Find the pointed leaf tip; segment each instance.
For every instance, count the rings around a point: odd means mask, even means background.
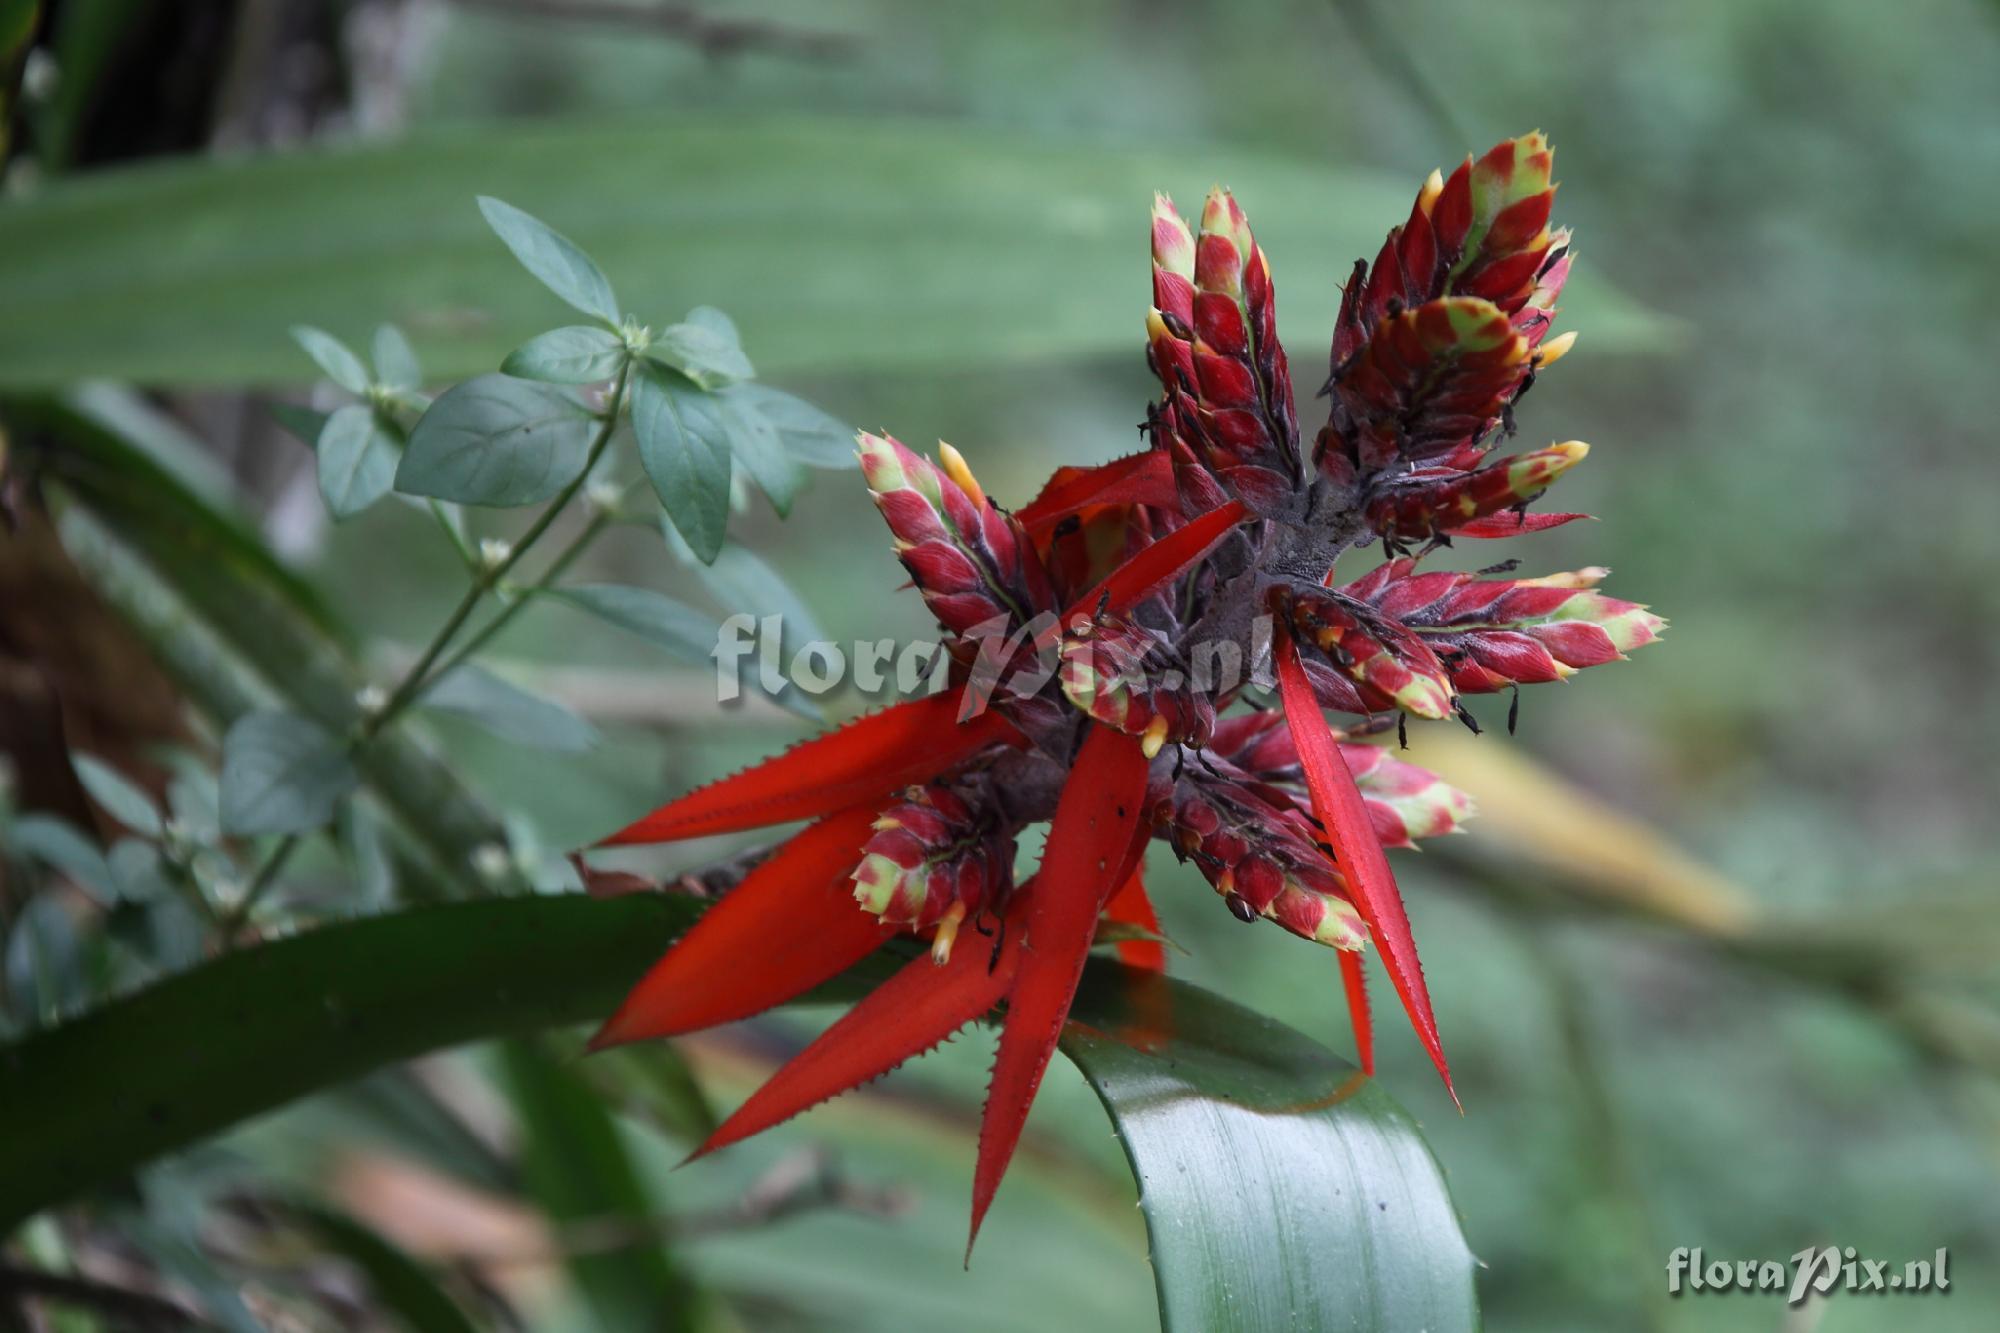
[[[956,689],[890,706],[788,749],[782,754],[681,797],[601,841],[599,846],[674,841],[817,817],[928,778],[991,744],[1019,744],[1019,733],[997,712],[987,711],[961,724],[958,720],[962,690]]]
[[[1418,1036],[1457,1105],[1458,1101],[1437,1031],[1434,1014],[1402,900],[1355,783],[1326,724],[1290,634],[1281,630],[1275,648],[1281,696],[1315,811],[1331,841],[1355,905],[1365,919],[1392,982]]]
[[[723,897],[643,977],[590,1043],[592,1050],[643,1039],[678,1035],[751,1016],[807,991],[869,955],[895,932],[856,907],[847,883],[874,820],[874,806],[863,803],[830,815],[795,835]]]
[[[1101,726],[1091,725],[1057,806],[1037,882],[1040,889],[1028,903],[1027,948],[1013,987],[983,1116],[975,1175],[967,1258],[1018,1142],[1031,1104],[1057,1043],[1088,954],[1100,909],[1137,866],[1148,765],[1137,739]]]

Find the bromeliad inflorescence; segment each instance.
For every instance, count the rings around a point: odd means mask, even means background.
[[[1547,335],[1571,260],[1568,232],[1549,230],[1552,153],[1533,133],[1426,181],[1408,218],[1344,288],[1326,382],[1331,416],[1308,446],[1300,438],[1268,264],[1235,200],[1218,188],[1191,230],[1163,195],[1153,209],[1148,361],[1161,381],[1144,451],[1095,468],[1061,467],[1036,499],[1012,513],[993,502],[949,445],[935,464],[888,437],[860,436],[863,472],[905,567],[945,633],[951,689],[878,712],[666,805],[606,841],[657,842],[811,820],[723,897],[643,980],[599,1035],[599,1045],[684,1033],[758,1013],[822,983],[902,934],[932,944],[770,1079],[700,1149],[727,1145],[895,1067],[1005,1004],[974,1179],[973,1234],[990,1203],[1057,1041],[1092,944],[1104,930],[1129,963],[1164,965],[1142,872],[1150,838],[1194,863],[1239,920],[1265,919],[1338,951],[1364,1067],[1373,1063],[1360,953],[1371,940],[1425,1050],[1451,1086],[1431,1004],[1385,849],[1453,830],[1471,811],[1463,794],[1362,737],[1417,719],[1466,718],[1460,697],[1558,679],[1652,641],[1663,623],[1641,607],[1596,592],[1602,569],[1532,578],[1421,569],[1424,558],[1458,541],[1533,533],[1580,517],[1528,509],[1587,450],[1573,441],[1488,461],[1522,394],[1575,340]],[[1039,820],[1051,824],[1038,870],[1014,882],[1015,836]],[[1354,579],[1336,574],[1336,562],[1379,542],[1388,558]],[[1280,709],[1231,709],[1252,682],[1274,678]],[[1345,733],[1329,728],[1323,708],[1360,717]]]

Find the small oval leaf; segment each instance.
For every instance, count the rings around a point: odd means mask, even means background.
[[[570,604],[620,628],[652,642],[683,661],[707,662],[715,646],[721,626],[711,617],[651,589],[623,585],[599,584],[549,589],[546,595]]]
[[[731,458],[728,428],[717,399],[676,373],[651,363],[643,363],[633,378],[632,415],[641,461],[675,528],[702,562],[712,562],[721,548],[728,514]]]
[[[753,408],[775,428],[790,455],[808,466],[825,469],[851,469],[858,466],[855,429],[803,399],[767,385],[751,383],[732,387],[730,395]]]
[[[705,307],[691,313],[688,321],[668,327],[656,338],[647,352],[648,356],[686,375],[704,388],[714,388],[754,377],[754,370],[739,343],[734,325],[720,312]]]
[[[378,326],[374,335],[372,349],[377,380],[385,387],[400,391],[414,391],[422,386],[421,366],[409,341],[399,328],[391,323]]]
[[[353,403],[338,409],[328,417],[317,441],[317,477],[322,496],[334,519],[346,519],[366,510],[390,490],[397,471],[396,442],[382,426],[373,408]]]
[[[299,714],[275,710],[248,713],[231,726],[225,738],[221,784],[221,814],[224,831],[234,834],[299,833],[328,824],[332,819],[336,802],[355,787],[359,778],[345,752],[323,728]]]
[[[477,201],[487,222],[525,268],[571,307],[615,326],[619,321],[618,304],[608,279],[581,248],[530,214],[497,199],[483,195]]]
[[[753,403],[740,397],[734,387],[719,394],[734,457],[764,493],[779,516],[788,516],[793,501],[805,483],[803,466],[787,452],[777,428],[755,408]]]
[[[292,336],[330,379],[341,388],[356,394],[365,394],[370,384],[370,375],[357,355],[339,339],[321,329],[306,325],[292,327]]]
[[[548,387],[502,374],[486,374],[457,385],[439,397],[414,427],[395,478],[396,488],[404,493],[487,506],[519,506],[550,499],[581,472],[587,460],[592,418],[576,400]]]
[[[78,752],[72,755],[73,766],[86,791],[113,819],[134,833],[149,837],[157,837],[163,832],[160,814],[151,797],[122,773],[96,757]]]
[[[565,326],[538,335],[509,355],[501,367],[503,372],[512,376],[551,383],[584,384],[602,381],[615,374],[624,354],[624,345],[618,337],[606,330],[590,326]]]
[[[600,739],[594,727],[565,706],[511,683],[476,663],[466,663],[452,669],[423,693],[422,705],[451,712],[470,718],[504,739],[539,748],[572,752],[590,748]]]

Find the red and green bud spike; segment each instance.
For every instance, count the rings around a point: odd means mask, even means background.
[[[1355,779],[1374,830],[1385,849],[1412,847],[1417,840],[1457,832],[1475,812],[1471,797],[1420,766],[1397,759],[1382,746],[1341,743],[1339,753]]]
[[[941,444],[942,467],[929,462],[894,439],[865,433],[859,435],[859,455],[865,480],[894,537],[896,551],[941,627],[955,635],[966,635],[1000,618],[1011,627],[1024,625],[1040,612],[1054,609],[1054,594],[1038,556],[1015,520],[992,504],[955,450]]]
[[[1352,733],[1334,730],[1340,754],[1355,779],[1374,830],[1385,847],[1408,847],[1417,839],[1454,833],[1474,812],[1471,798],[1425,769],[1396,758],[1385,747],[1351,740]],[[1278,787],[1287,797],[1296,798],[1303,790],[1303,771],[1295,740],[1280,711],[1264,710],[1232,715],[1216,725],[1208,756],[1208,767],[1242,774],[1250,783]]]
[[[1365,511],[1370,527],[1387,538],[1411,541],[1454,535],[1486,517],[1522,507],[1540,496],[1565,472],[1586,456],[1589,446],[1577,440],[1503,459],[1470,472],[1447,471],[1416,473],[1376,490]],[[1525,530],[1526,525],[1502,525],[1500,535],[1512,535],[1513,529]]]
[[[1498,307],[1480,298],[1443,298],[1384,320],[1334,385],[1335,415],[1319,446],[1323,454],[1335,447],[1364,475],[1400,460],[1420,462],[1445,456],[1477,442],[1495,426],[1531,367],[1529,347]]]
[[[1218,186],[1205,201],[1199,237],[1192,235],[1167,198],[1157,195],[1152,225],[1154,306],[1148,318],[1149,358],[1166,394],[1154,426],[1162,447],[1183,446],[1189,457],[1183,464],[1206,467],[1256,510],[1268,509],[1291,493],[1298,471],[1298,444],[1287,363],[1276,333],[1274,296],[1268,262],[1258,248],[1243,213],[1229,193]]]
[[[935,928],[932,958],[941,965],[949,959],[959,925],[989,908],[999,909],[1011,888],[1015,841],[990,818],[981,817],[957,791],[938,783],[910,789],[902,801],[880,813],[852,876],[856,902],[886,923],[921,931]]]
[[[1190,772],[1176,786],[1170,834],[1175,850],[1192,861],[1240,919],[1265,918],[1308,940],[1352,951],[1365,945],[1367,933],[1353,905],[1346,899],[1344,881],[1313,840],[1310,824],[1295,807],[1273,805],[1246,786]]]
[[[1460,167],[1442,187],[1431,213],[1451,292],[1485,297],[1512,315],[1527,302],[1551,243],[1547,227],[1556,187],[1552,184],[1553,153],[1544,135],[1535,132],[1500,143],[1476,161]]]
[[[1399,626],[1383,622],[1367,623],[1352,602],[1330,593],[1284,591],[1276,606],[1299,639],[1317,649],[1329,662],[1361,686],[1400,709],[1420,718],[1441,719],[1454,715],[1453,688],[1445,668],[1428,645]]]
[[[1592,590],[1606,572],[1595,568],[1536,579],[1486,580],[1456,570],[1416,574],[1412,560],[1391,561],[1341,591],[1403,625],[1447,664],[1453,689],[1468,693],[1493,692],[1514,685],[1557,681],[1582,668],[1615,660],[1659,637],[1666,622],[1640,605],[1607,597]]]
[[[1064,694],[1075,707],[1094,720],[1142,739],[1142,750],[1149,760],[1168,743],[1187,743],[1199,748],[1207,744],[1216,722],[1213,700],[1191,688],[1187,672],[1175,664],[1160,635],[1119,617],[1108,616],[1072,627],[1060,646],[1059,680]]]
[[[1428,182],[1371,267],[1362,263],[1342,296],[1328,386],[1334,412],[1315,449],[1321,475],[1304,488],[1267,263],[1234,200],[1218,190],[1191,229],[1162,197],[1153,211],[1149,356],[1164,391],[1147,416],[1152,449],[1099,467],[1063,469],[1016,520],[991,502],[958,453],[943,445],[934,464],[886,437],[861,437],[863,474],[927,603],[950,634],[1033,625],[1031,654],[1055,648],[1064,673],[980,715],[966,709],[988,683],[886,710],[668,804],[611,841],[670,840],[816,818],[721,900],[636,988],[599,1043],[679,1033],[745,1016],[807,990],[903,931],[930,930],[936,962],[912,962],[770,1081],[707,1146],[729,1142],[892,1067],[1004,1002],[1006,1015],[982,1125],[972,1201],[975,1234],[1013,1153],[1099,930],[1144,967],[1164,962],[1142,876],[1146,839],[1163,822],[1235,912],[1337,947],[1364,1066],[1373,1058],[1358,948],[1369,943],[1448,1089],[1451,1081],[1408,916],[1383,849],[1454,831],[1472,813],[1469,799],[1431,774],[1326,723],[1323,706],[1371,715],[1364,728],[1456,712],[1460,694],[1555,678],[1651,642],[1664,623],[1641,606],[1599,594],[1600,569],[1527,580],[1424,572],[1400,558],[1339,589],[1316,577],[1379,535],[1386,547],[1538,530],[1577,516],[1524,512],[1585,450],[1572,442],[1488,463],[1485,449],[1533,375],[1565,354],[1576,335],[1548,336],[1571,257],[1568,232],[1549,229],[1552,157],[1540,135],[1523,136]],[[1205,631],[1255,654],[1249,610],[1275,611],[1272,653],[1283,711],[1225,717],[1151,667],[1177,663]],[[1014,829],[1053,812],[1039,891],[1009,888]],[[987,909],[1003,914],[995,947],[952,951],[958,926]],[[1169,740],[1204,745],[1199,764],[1171,765],[1155,758]]]
[[[1447,181],[1438,171],[1427,179],[1406,222],[1392,230],[1372,265],[1360,264],[1345,291],[1337,325],[1332,357],[1335,378],[1386,317],[1447,295],[1489,299],[1538,344],[1568,269],[1568,232],[1549,233],[1547,225],[1555,188],[1551,182],[1553,152],[1539,132],[1501,142],[1476,161],[1468,156]]]

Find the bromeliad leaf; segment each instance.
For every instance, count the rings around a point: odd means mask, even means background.
[[[643,465],[675,528],[702,562],[712,562],[721,548],[728,514],[731,461],[729,429],[718,398],[702,390],[676,372],[649,362],[641,365],[632,380],[632,418]]]
[[[160,815],[151,797],[129,779],[105,762],[90,755],[78,753],[71,758],[78,777],[91,797],[120,824],[140,835],[157,838],[162,831]]]
[[[689,313],[687,321],[667,327],[654,341],[648,350],[649,356],[683,373],[705,388],[713,388],[754,377],[754,370],[742,349],[736,328],[725,314],[711,307],[699,307]]]
[[[1441,1171],[1412,1118],[1376,1082],[1292,1028],[1184,983],[1102,963],[1091,967],[1062,1046],[1100,1096],[1132,1167],[1147,1225],[1162,1328],[1168,1331],[1294,1327],[1468,1330],[1480,1325],[1472,1257]]]
[[[803,467],[787,453],[778,429],[756,408],[754,403],[739,396],[738,389],[745,386],[735,386],[719,394],[734,456],[767,497],[779,516],[788,516],[793,501],[805,482]]]
[[[531,215],[498,199],[482,195],[477,202],[490,226],[524,267],[561,299],[579,311],[615,327],[619,321],[618,305],[609,281],[590,258],[571,241]]]
[[[580,403],[557,390],[502,374],[485,374],[456,386],[438,398],[414,427],[394,483],[404,493],[479,505],[520,506],[548,499],[577,477],[587,462],[592,417]]]
[[[424,1265],[369,1226],[347,1214],[302,1198],[288,1201],[285,1208],[311,1229],[327,1250],[347,1260],[366,1277],[369,1294],[413,1333],[475,1333],[476,1327]]]
[[[716,643],[720,628],[713,618],[651,589],[624,585],[598,584],[549,589],[547,594],[657,645],[679,659],[697,663],[707,661]]]
[[[502,738],[522,744],[557,751],[580,751],[595,745],[599,738],[597,730],[567,707],[515,685],[474,662],[454,667],[423,694],[422,704],[468,717]]]
[[[573,1069],[555,1061],[539,1046],[523,1039],[499,1047],[500,1065],[520,1131],[522,1181],[547,1215],[558,1224],[579,1225],[610,1220],[635,1228],[646,1227],[659,1212],[624,1143],[614,1116]],[[689,1288],[671,1260],[661,1231],[656,1239],[603,1250],[580,1248],[567,1259],[570,1270],[602,1329],[648,1328],[670,1333],[701,1326]]]
[[[336,803],[358,784],[358,775],[342,747],[319,725],[295,713],[273,710],[247,713],[230,728],[224,740],[221,785],[221,815],[224,831],[233,834],[293,833],[320,827],[331,821]]]
[[[421,366],[409,341],[399,328],[391,324],[383,324],[377,328],[373,341],[373,357],[377,381],[386,388],[403,392],[418,390],[423,383]]]
[[[776,429],[785,448],[791,456],[807,466],[826,469],[849,469],[858,465],[854,429],[803,399],[765,384],[748,383],[731,387],[726,396],[753,409]]]
[[[370,384],[370,377],[362,362],[351,349],[332,335],[312,326],[298,325],[291,330],[293,337],[329,378],[340,387],[352,393],[365,394]]]
[[[374,409],[366,405],[352,404],[339,408],[326,419],[317,440],[318,486],[332,516],[344,520],[366,510],[390,490],[397,472],[397,442],[383,426]]]
[[[624,343],[610,331],[590,326],[567,326],[540,334],[509,355],[502,365],[503,373],[521,378],[562,384],[588,384],[608,379],[615,373],[624,354]]]

